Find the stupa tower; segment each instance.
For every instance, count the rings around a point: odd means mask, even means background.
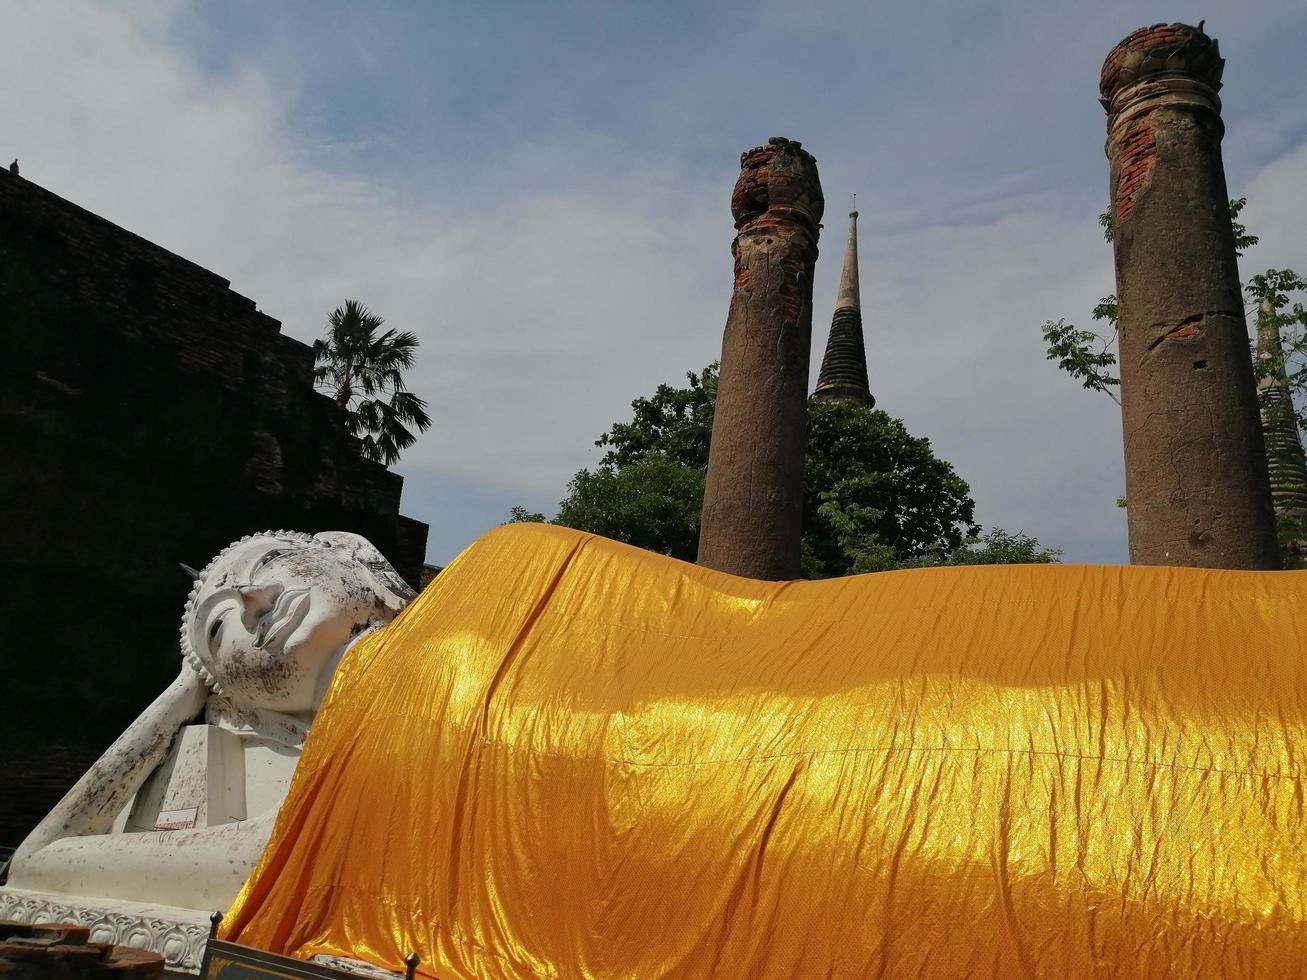
[[[813,397],[817,399],[838,399],[857,401],[874,408],[875,400],[870,391],[860,307],[857,238],[857,210],[849,213],[848,236],[831,329]]]
[[[1298,429],[1294,408],[1285,373],[1284,359],[1276,307],[1270,298],[1264,298],[1259,305],[1257,324],[1257,353],[1265,371],[1258,386],[1262,426],[1265,442],[1273,503],[1276,513],[1299,522],[1307,522],[1307,462]],[[1299,552],[1305,549],[1300,543]]]

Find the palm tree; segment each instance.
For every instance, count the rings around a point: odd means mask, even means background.
[[[409,426],[425,432],[431,423],[426,411],[427,402],[405,388],[402,371],[412,367],[419,342],[413,332],[390,329],[376,335],[384,321],[357,301],[348,300],[329,315],[327,338],[314,341],[315,384],[333,399],[344,413],[346,432],[361,440],[362,455],[389,467],[398,461],[401,451],[412,445],[416,437]]]

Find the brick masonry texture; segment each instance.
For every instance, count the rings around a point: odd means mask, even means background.
[[[1223,64],[1216,42],[1194,28],[1181,24],[1157,24],[1134,31],[1113,48],[1105,60],[1100,76],[1100,99],[1111,114],[1114,100],[1127,88],[1130,103],[1142,107],[1132,114],[1127,130],[1118,139],[1118,162],[1113,199],[1116,219],[1121,222],[1128,217],[1138,196],[1146,187],[1152,176],[1156,160],[1157,144],[1153,113],[1165,105],[1170,79],[1178,75],[1187,76],[1210,88],[1213,98],[1220,87]]]
[[[0,715],[0,844],[13,845],[180,668],[176,629],[189,584],[176,562],[201,566],[225,545],[246,533],[269,528],[354,530],[372,539],[412,584],[420,579],[427,527],[398,513],[403,478],[361,458],[340,428],[338,409],[312,388],[312,349],[290,337],[222,278],[15,175],[0,170],[0,312],[8,372],[0,393],[0,503],[4,516],[0,601],[6,632],[0,671],[4,708]],[[338,298],[324,297],[324,313]]]
[[[1122,88],[1138,78],[1135,71],[1142,62],[1149,59],[1160,61],[1158,68],[1171,71],[1182,70],[1218,87],[1223,66],[1215,42],[1196,28],[1177,23],[1141,27],[1128,35],[1109,52],[1100,72],[1100,95],[1109,100]]]
[[[1151,120],[1146,115],[1132,124],[1121,143],[1119,171],[1114,202],[1116,220],[1123,220],[1128,217],[1136,195],[1149,183],[1156,160],[1156,138]]]

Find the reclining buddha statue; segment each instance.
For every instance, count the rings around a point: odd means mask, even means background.
[[[1307,976],[1307,573],[1062,565],[932,568],[813,582],[759,582],[720,573],[563,528],[511,524],[466,549],[392,624],[357,643],[338,670],[267,848],[223,925],[230,940],[295,956],[350,956],[393,968],[413,949],[427,977],[1235,978]]]
[[[183,645],[203,685],[185,673],[22,846],[11,885],[222,907],[248,872],[223,921],[224,938],[285,955],[346,957],[393,969],[415,950],[424,977],[986,977],[1239,978],[1307,976],[1307,572],[1237,572],[1152,567],[1010,566],[921,569],[815,582],[763,582],[734,577],[563,528],[512,524],[477,540],[384,629],[405,596],[360,546],[330,535],[285,547],[278,535],[235,546],[204,572],[188,606]],[[204,804],[172,792],[201,708],[210,739],[236,739],[245,760],[245,806],[212,814],[233,780],[209,780]],[[284,800],[284,759],[322,698]],[[200,814],[191,829],[148,831],[176,823],[183,804]],[[148,883],[120,884],[124,867]],[[256,792],[254,769],[274,776]]]
[[[339,660],[360,637],[389,622],[414,594],[374,547],[358,535],[342,532],[316,534],[278,531],[252,535],[232,544],[197,574],[184,611],[180,635],[182,664],[177,678],[114,743],[19,846],[11,862],[7,887],[0,890],[0,917],[44,921],[73,919],[92,927],[92,940],[148,947],[165,954],[170,967],[196,970],[211,911],[228,906],[265,846],[311,724]]]

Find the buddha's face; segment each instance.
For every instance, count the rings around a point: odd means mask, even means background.
[[[233,701],[255,707],[290,712],[315,710],[341,652],[352,639],[371,626],[388,623],[402,603],[379,582],[377,560],[394,576],[374,548],[358,536],[334,533],[315,536],[260,534],[229,548],[204,573],[188,607],[182,632],[199,660]]]

